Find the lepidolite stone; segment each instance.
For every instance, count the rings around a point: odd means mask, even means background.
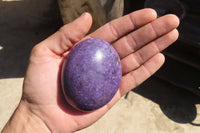
[[[91,111],[99,108],[103,106],[109,102],[113,97],[117,91],[120,84],[122,73],[121,67],[121,63],[118,55],[114,48],[108,43],[101,39],[95,38],[91,38],[83,41],[79,43],[72,49],[67,57],[64,62],[62,70],[61,78],[61,82],[63,90],[65,97],[70,104],[75,108],[84,111]]]

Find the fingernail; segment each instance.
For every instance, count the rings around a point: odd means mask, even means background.
[[[86,17],[90,14],[87,12],[86,12],[82,13],[83,14],[79,17]]]

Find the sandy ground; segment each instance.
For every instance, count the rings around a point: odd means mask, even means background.
[[[200,132],[200,98],[197,96],[185,90],[173,86],[155,77],[152,77],[141,85],[130,92],[117,103],[107,114],[94,124],[87,128],[77,132],[78,133],[133,133],[196,133]],[[23,1],[18,1],[12,2],[0,1],[0,130],[1,130],[15,109],[19,102],[22,90],[23,78],[28,63],[28,59],[31,48],[36,44],[56,31],[62,24],[58,9],[55,0],[27,0]]]

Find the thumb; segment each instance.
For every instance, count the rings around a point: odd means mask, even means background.
[[[76,43],[79,41],[86,35],[90,28],[92,24],[92,18],[90,14],[88,13],[83,13],[82,15],[70,23],[65,25],[62,27],[61,27],[59,31],[58,31],[54,34],[42,42],[41,45],[46,45],[49,50],[50,50],[57,55],[61,55],[68,50]]]

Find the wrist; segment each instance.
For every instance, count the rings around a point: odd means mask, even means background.
[[[15,111],[13,115],[8,122],[4,128],[2,132],[3,133],[33,133],[37,132],[42,133],[49,133],[51,132],[43,120],[41,119],[35,114],[31,111],[26,102],[22,101],[21,101],[19,105]]]

